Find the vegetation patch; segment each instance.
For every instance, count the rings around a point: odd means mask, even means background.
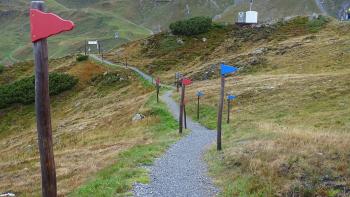
[[[184,35],[189,36],[196,35],[208,32],[212,26],[212,19],[208,17],[196,17],[186,20],[178,21],[169,25],[170,29],[174,35]]]
[[[102,93],[107,93],[110,91],[115,91],[116,87],[118,89],[120,89],[127,86],[131,84],[131,80],[129,80],[133,77],[131,76],[126,73],[115,71],[111,71],[113,72],[105,72],[105,73],[94,76],[91,80],[91,84],[96,87],[97,87],[101,94]]]
[[[89,56],[87,55],[78,55],[76,59],[78,62],[85,61],[89,59]]]
[[[4,108],[8,107],[12,104],[18,103],[21,104],[29,104],[35,102],[35,76],[30,76],[32,77],[27,77],[16,81],[10,84],[0,85],[0,108]],[[75,77],[62,73],[49,73],[49,87],[50,95],[57,95],[64,91],[72,89],[76,85],[78,81]]]
[[[4,70],[4,66],[0,64],[0,75]]]
[[[81,197],[94,195],[95,196],[126,196],[131,195],[130,193],[133,183],[137,182],[144,183],[148,183],[149,181],[147,171],[141,167],[144,166],[151,165],[155,158],[159,157],[167,148],[171,144],[177,139],[178,139],[176,130],[177,128],[177,123],[167,109],[164,103],[157,104],[155,96],[151,96],[146,105],[145,113],[149,117],[158,119],[157,123],[143,128],[148,136],[152,139],[150,143],[137,145],[119,154],[116,158],[116,163],[104,169],[97,174],[95,178],[79,188],[69,196],[77,196]]]

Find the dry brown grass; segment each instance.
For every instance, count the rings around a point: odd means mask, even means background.
[[[76,188],[99,170],[115,162],[115,156],[120,152],[138,144],[148,143],[149,137],[143,133],[143,128],[155,121],[148,119],[139,123],[131,123],[131,117],[139,111],[148,98],[151,89],[145,87],[138,81],[134,75],[130,75],[131,84],[120,89],[111,87],[101,93],[97,87],[91,85],[89,81],[93,76],[107,72],[106,68],[90,62],[85,62],[58,68],[76,76],[80,79],[80,84],[74,92],[68,92],[63,95],[55,97],[52,102],[52,117],[55,159],[57,172],[59,194],[64,195]],[[14,120],[21,118],[27,123],[22,127],[14,126],[9,128],[4,135],[0,140],[0,191],[11,191],[21,196],[39,196],[41,186],[36,128],[34,117],[23,117],[14,110],[20,110],[33,116],[32,107],[15,107],[10,113]]]

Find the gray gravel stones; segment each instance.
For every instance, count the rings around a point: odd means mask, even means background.
[[[204,151],[213,143],[216,138],[216,134],[197,123],[194,122],[188,118],[188,127],[192,132],[186,137],[185,137],[170,147],[166,153],[160,158],[155,161],[154,165],[150,167],[150,175],[151,181],[149,185],[135,183],[133,190],[135,196],[140,197],[197,197],[205,197],[216,196],[219,191],[213,184],[207,175],[207,167],[202,158]],[[176,119],[178,119],[179,110],[178,106],[171,97],[171,92],[168,92],[160,98],[166,103],[169,109]]]

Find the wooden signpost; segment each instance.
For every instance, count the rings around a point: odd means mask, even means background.
[[[33,43],[33,47],[35,60],[35,103],[37,122],[38,140],[41,164],[42,186],[42,196],[47,197],[57,197],[57,191],[56,174],[53,150],[50,105],[49,88],[48,65],[48,51],[47,38],[65,31],[69,31],[74,28],[74,24],[70,21],[64,20],[53,14],[43,12],[44,8],[44,1],[32,1],[31,5],[30,14],[31,35],[31,39]]]
[[[200,98],[205,95],[204,94],[202,91],[198,91],[196,95],[197,95],[197,119],[199,122],[200,114]]]
[[[181,92],[180,107],[179,116],[179,133],[182,134],[183,130],[184,111],[185,101],[185,87],[191,84],[193,82],[190,79],[184,78],[181,81],[182,85]]]
[[[230,122],[230,116],[231,106],[231,102],[237,97],[233,95],[228,95],[227,98],[227,105],[228,103],[227,109],[228,107],[227,116],[227,124],[231,123]]]
[[[217,126],[217,149],[218,151],[222,150],[222,139],[221,141],[222,135],[222,121],[223,107],[224,101],[225,83],[225,76],[228,74],[236,72],[239,69],[237,68],[232,66],[224,65],[226,64],[221,64],[221,83],[220,98],[218,111]]]
[[[158,77],[156,80],[156,85],[157,99],[157,103],[159,103],[159,99],[160,87],[160,80]],[[153,79],[152,80],[153,82]]]
[[[184,108],[184,126],[186,130],[187,128],[187,120],[186,107],[186,103],[185,101]]]

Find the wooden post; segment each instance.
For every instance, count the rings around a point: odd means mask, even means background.
[[[156,86],[157,90],[157,103],[159,103],[159,96],[160,90],[160,86],[157,82]]]
[[[85,57],[87,54],[87,41],[85,39]]]
[[[38,140],[40,156],[41,167],[42,183],[42,197],[57,197],[57,188],[56,177],[55,164],[53,150],[52,133],[51,122],[50,105],[49,88],[48,65],[48,52],[47,39],[41,39],[41,40],[34,42],[33,46],[35,59],[35,103],[37,122]],[[44,1],[32,1],[31,6],[32,9],[44,10]]]
[[[100,42],[98,42],[98,53],[101,54],[101,49]]]
[[[231,105],[230,107],[231,103],[231,100],[229,99],[227,99],[228,104],[227,108],[228,106],[227,117],[227,124],[231,123],[230,122],[230,109]]]
[[[101,47],[101,59],[103,63],[103,57],[104,59],[103,54],[103,49]],[[102,45],[99,46],[102,47]]]
[[[184,103],[184,124],[186,130],[187,128],[187,119],[186,110],[186,106]]]
[[[200,96],[198,96],[197,101],[197,118],[198,122],[199,120],[200,116],[199,118],[200,110]]]
[[[128,67],[128,58],[126,56],[125,61],[125,66]]]
[[[225,77],[223,74],[221,77],[221,86],[220,99],[218,112],[217,127],[217,150],[220,151],[222,150],[222,142],[221,138],[222,128],[222,116],[223,112],[224,96],[225,78]]]
[[[176,83],[177,92],[179,92],[179,86],[180,84],[179,79]]]
[[[183,130],[183,117],[184,113],[183,115],[184,109],[184,102],[185,90],[185,86],[183,83],[182,86],[181,97],[180,104],[179,119],[179,133],[182,134]]]

